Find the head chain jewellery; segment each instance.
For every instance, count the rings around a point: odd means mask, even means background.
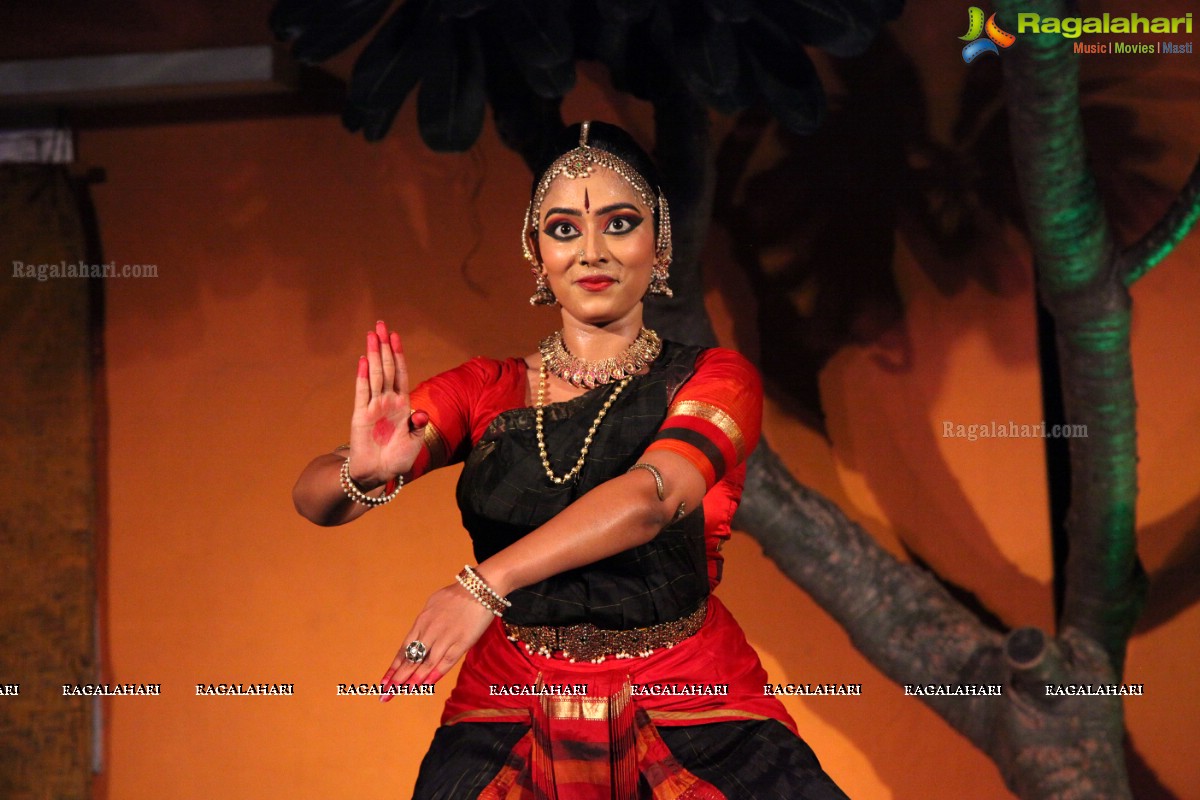
[[[532,248],[532,238],[536,231],[541,207],[552,182],[561,175],[571,179],[586,177],[592,174],[597,166],[609,169],[625,180],[658,219],[655,256],[648,293],[669,297],[674,296],[667,283],[672,255],[672,246],[669,207],[666,198],[661,192],[656,193],[644,177],[625,161],[603,149],[591,147],[588,143],[590,121],[584,121],[580,128],[579,146],[557,158],[543,174],[524,216],[522,238],[523,256],[531,263],[536,282],[536,290],[529,302],[534,305],[551,305],[556,301],[546,282],[540,264]]]

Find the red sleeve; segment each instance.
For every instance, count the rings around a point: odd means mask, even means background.
[[[739,353],[722,347],[704,351],[697,360],[695,373],[677,392],[668,409],[666,418],[647,451],[666,450],[683,456],[702,473],[708,490],[743,463],[759,440],[762,411],[762,383],[757,370]]]
[[[730,538],[732,518],[740,502],[745,476],[745,460],[757,444],[760,434],[762,410],[762,384],[758,372],[742,355],[728,349],[716,348],[705,351],[697,360],[695,372],[671,400],[666,419],[647,451],[667,450],[687,458],[704,476],[707,490],[703,500],[706,550],[710,590],[721,581],[723,567],[722,545]]]
[[[472,444],[478,440],[497,414],[524,403],[524,361],[517,359],[499,361],[477,357],[457,367],[426,380],[410,392],[411,409],[425,411],[429,416],[429,422],[424,430],[424,447],[408,476],[410,480],[432,470],[462,460]]]

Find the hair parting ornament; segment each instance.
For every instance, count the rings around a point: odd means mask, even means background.
[[[557,301],[546,283],[540,263],[533,249],[533,238],[536,234],[541,207],[553,181],[560,176],[570,179],[589,177],[599,167],[608,169],[620,176],[639,196],[652,213],[657,215],[657,231],[655,256],[648,293],[668,297],[674,296],[667,283],[672,250],[669,209],[666,198],[661,191],[656,193],[644,176],[622,159],[599,147],[592,147],[588,142],[590,122],[581,122],[578,146],[557,158],[542,175],[525,215],[522,242],[523,255],[532,265],[537,288],[529,303],[535,305],[552,305]]]

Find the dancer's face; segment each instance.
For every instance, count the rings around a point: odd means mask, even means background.
[[[641,313],[641,303],[649,285],[655,254],[654,218],[639,194],[618,174],[606,168],[598,167],[586,177],[572,178],[560,175],[551,184],[539,211],[537,245],[549,284],[565,313],[586,324],[603,325]]]

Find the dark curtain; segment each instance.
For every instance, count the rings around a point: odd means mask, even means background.
[[[86,264],[99,255],[89,246],[87,189],[59,165],[0,165],[0,449],[0,743],[0,797],[91,798],[94,731],[98,708],[90,697],[64,697],[62,685],[97,682],[97,558],[103,551],[99,523],[103,485],[98,443],[103,441],[103,389],[97,381],[100,346],[97,281],[81,278],[25,277],[41,265]]]

